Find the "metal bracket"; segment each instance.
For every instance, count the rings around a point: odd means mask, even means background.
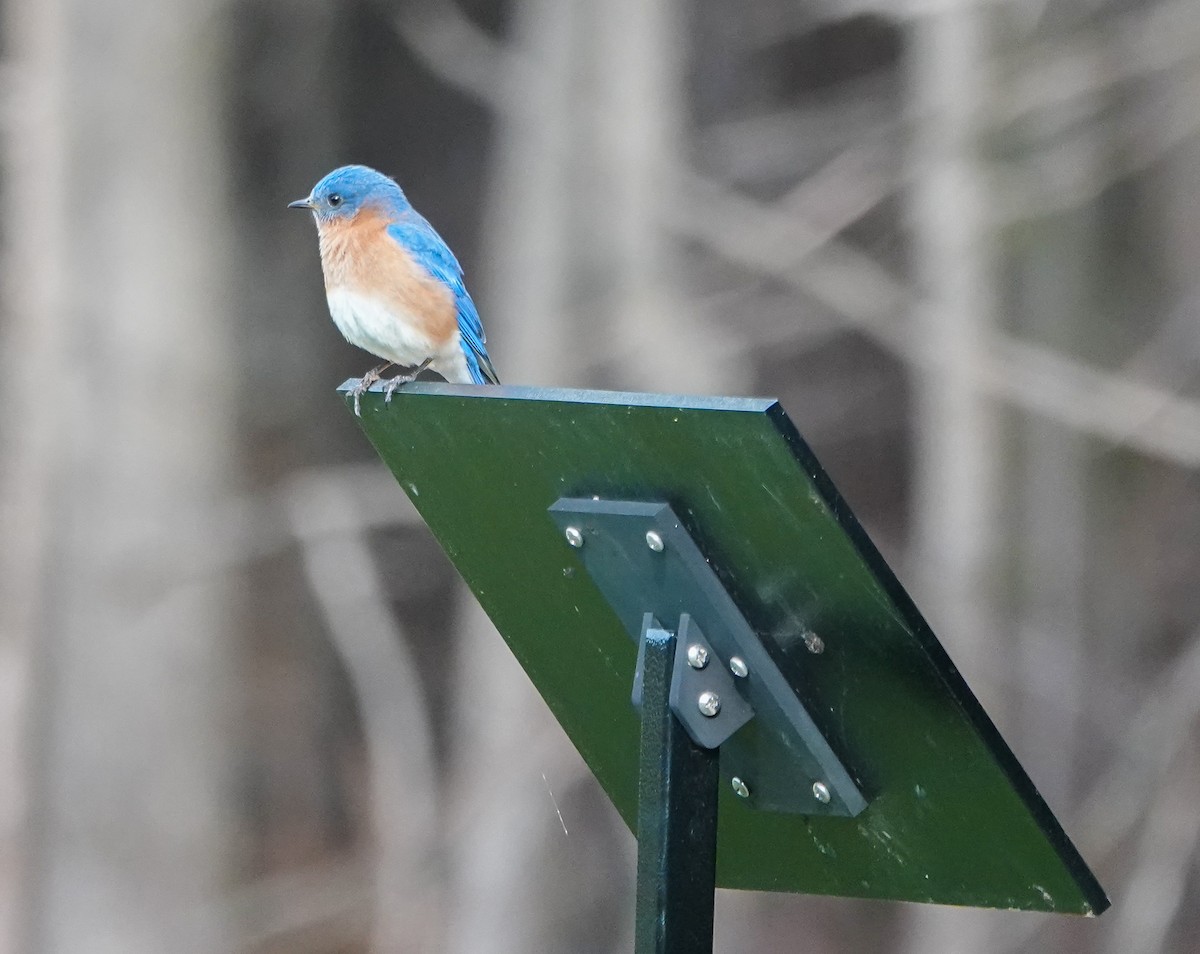
[[[670,708],[696,744],[707,749],[716,749],[754,716],[754,710],[736,689],[732,673],[723,663],[694,620],[686,613],[681,615],[676,638],[670,697]],[[646,637],[649,632],[671,632],[662,628],[648,612],[644,618],[633,685],[632,702],[637,709],[641,708]]]
[[[573,551],[639,646],[639,662],[634,681],[635,705],[639,698],[645,631],[659,629],[677,633],[672,709],[698,746],[720,748],[722,770],[739,796],[760,809],[804,814],[854,817],[868,802],[687,531],[667,503],[562,498],[548,509],[564,537],[564,548]],[[708,718],[700,708],[700,694],[715,692],[720,703],[716,715]],[[709,657],[702,668],[688,664],[688,649],[692,644],[702,647]]]

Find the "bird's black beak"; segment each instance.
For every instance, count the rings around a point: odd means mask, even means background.
[[[310,198],[304,198],[289,203],[287,207],[292,208],[312,210],[314,206]]]

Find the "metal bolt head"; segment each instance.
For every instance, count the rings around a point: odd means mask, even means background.
[[[732,656],[729,661],[729,668],[734,676],[740,678],[745,678],[748,674],[748,667],[745,661],[739,656]]]
[[[831,799],[831,794],[825,783],[821,781],[817,781],[813,783],[812,792],[815,799],[823,804],[828,804]]]
[[[661,536],[656,530],[648,530],[645,536],[646,542],[649,548],[655,552],[663,552],[665,544]]]
[[[578,548],[582,547],[584,543],[583,535],[579,528],[572,526],[568,526],[565,530],[565,537],[570,546]]]
[[[715,717],[718,713],[720,709],[720,699],[717,693],[710,691],[705,691],[699,694],[697,701],[697,705],[700,712],[707,717]]]
[[[735,776],[731,779],[732,787],[737,796],[741,798],[748,798],[750,794],[749,786],[739,777]]]
[[[804,634],[804,643],[809,652],[815,654],[823,653],[825,646],[823,639],[814,632],[809,631]]]
[[[706,648],[699,644],[690,644],[687,649],[687,660],[690,667],[699,670],[707,666],[709,659],[709,654]]]

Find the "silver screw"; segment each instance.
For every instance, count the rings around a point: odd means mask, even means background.
[[[732,656],[729,661],[729,667],[733,675],[739,678],[745,678],[748,674],[748,667],[744,660],[738,656]]]
[[[821,781],[815,781],[812,787],[813,796],[823,804],[828,804],[832,798],[829,790],[825,783]]]
[[[748,798],[750,794],[749,788],[743,780],[739,777],[734,776],[731,780],[732,787],[737,796],[741,798]]]
[[[690,644],[687,650],[687,660],[690,667],[699,670],[707,666],[709,659],[709,654],[706,648],[699,644]]]
[[[697,704],[700,712],[707,717],[715,717],[718,713],[720,709],[720,700],[717,693],[710,691],[704,691],[698,696]]]
[[[584,542],[582,533],[577,527],[569,526],[565,530],[565,537],[570,546],[577,548],[583,547]]]
[[[655,552],[663,552],[665,544],[661,536],[656,530],[648,530],[645,537],[648,547]]]
[[[815,654],[823,653],[825,646],[823,639],[814,632],[809,631],[804,634],[804,643],[809,652]]]

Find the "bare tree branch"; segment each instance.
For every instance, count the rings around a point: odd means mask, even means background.
[[[1140,77],[1181,67],[1200,56],[1200,21],[1192,0],[1160,0],[1160,2],[1072,31],[1070,35],[1021,46],[1017,52],[999,60],[997,67],[1002,76],[990,105],[990,118],[993,123],[1008,124],[1045,110],[1055,110],[1084,101],[1096,101],[1115,86]]]
[[[1189,749],[1176,767],[1176,772],[1157,791],[1153,803],[1147,808],[1133,872],[1125,886],[1123,901],[1114,911],[1115,923],[1109,925],[1106,949],[1110,954],[1121,954],[1134,950],[1148,954],[1165,952],[1169,932],[1181,907],[1192,900],[1187,896],[1188,878],[1196,860],[1196,850],[1200,843],[1200,811],[1196,811],[1195,796],[1200,780],[1195,751]]]
[[[921,305],[910,288],[863,252],[780,211],[733,192],[712,181],[692,175],[682,181],[680,195],[669,204],[673,229],[742,265],[792,285],[833,308],[853,326],[923,373],[946,373],[939,358],[923,348],[913,339],[907,317]],[[1074,358],[1002,333],[994,333],[978,366],[966,369],[975,386],[1015,407],[1044,416],[1118,446],[1124,446],[1189,467],[1200,466],[1200,403],[1143,382],[1091,366]]]
[[[432,750],[432,737],[419,674],[402,627],[391,610],[373,557],[362,532],[330,534],[327,527],[360,524],[354,500],[337,480],[309,479],[293,482],[287,506],[297,539],[303,541],[303,563],[309,583],[356,693],[370,760],[371,808],[373,818],[375,894],[373,949],[379,952],[403,951],[430,954],[440,949],[441,881],[430,874],[439,870],[440,827],[438,818],[437,773]]]
[[[511,45],[495,41],[473,22],[453,0],[435,0],[422,4],[390,3],[378,0],[382,7],[395,10],[391,20],[398,34],[425,66],[446,82],[502,113],[518,107],[525,93],[532,91],[537,78],[524,55],[514,50]]]

